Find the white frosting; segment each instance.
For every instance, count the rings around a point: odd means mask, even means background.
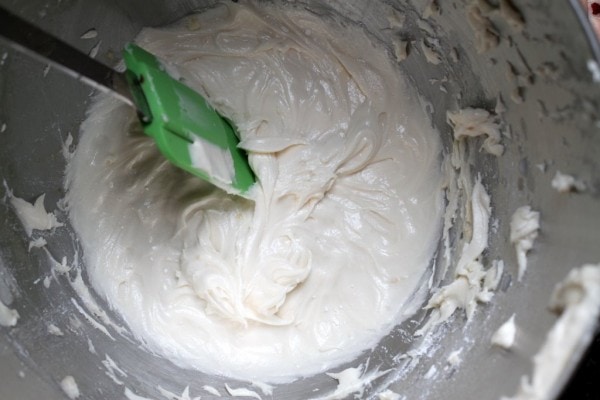
[[[260,389],[263,394],[269,396],[273,394],[274,387],[271,385],[258,381],[252,381],[251,384],[256,387]]]
[[[422,39],[420,45],[421,43],[421,49],[425,58],[427,62],[432,64],[437,65],[441,63],[442,59],[440,55],[432,42],[426,39]],[[439,47],[439,43],[438,44]]]
[[[189,86],[203,93],[219,111],[236,123],[251,164],[259,179],[251,201],[230,196],[171,166],[160,156],[152,140],[140,133],[133,111],[104,96],[95,103],[82,127],[81,140],[67,170],[68,201],[71,220],[81,239],[91,283],[125,319],[133,332],[153,351],[166,356],[178,364],[228,376],[265,381],[283,380],[327,370],[377,343],[402,318],[405,305],[418,286],[430,262],[439,235],[442,210],[439,139],[420,104],[382,48],[372,45],[362,31],[292,8],[257,8],[251,3],[223,5],[166,30],[146,29],[138,36],[139,45],[179,66]]]
[[[71,270],[71,266],[68,264],[66,256],[63,256],[59,263],[52,255],[48,249],[44,247],[43,249],[45,252],[52,268],[51,272],[54,277],[57,274],[67,274]]]
[[[85,320],[96,329],[105,334],[109,338],[114,341],[115,339],[108,331],[104,325],[95,319],[73,298],[71,298],[71,302],[75,307],[78,312],[83,316]]]
[[[314,400],[336,400],[348,398],[353,393],[355,398],[361,398],[367,385],[371,383],[375,379],[385,374],[390,371],[379,371],[376,369],[367,373],[366,370],[365,365],[360,365],[357,367],[351,367],[337,373],[328,373],[329,376],[337,380],[338,384],[334,392],[327,395],[326,396],[313,399]]]
[[[522,206],[513,213],[510,224],[510,241],[514,244],[516,252],[518,267],[518,280],[521,280],[527,267],[527,253],[533,246],[533,244],[538,235],[540,214],[536,211],[533,211],[530,206]]]
[[[97,56],[102,42],[103,41],[99,41],[89,50],[88,55],[89,57],[94,58]]]
[[[248,397],[255,398],[258,400],[262,400],[262,397],[257,393],[256,392],[246,388],[233,388],[231,387],[227,384],[225,384],[226,391],[232,396],[235,397]]]
[[[6,327],[15,326],[19,318],[19,313],[15,310],[8,307],[0,300],[0,325]]]
[[[111,357],[107,353],[102,363],[106,369],[105,373],[109,378],[118,385],[122,385],[124,383],[122,379],[127,377],[127,373],[121,369]]]
[[[124,393],[125,397],[129,400],[153,400],[146,397],[140,396],[133,392],[133,391],[126,387]]]
[[[563,193],[575,191],[580,192],[585,190],[586,186],[584,182],[575,178],[571,175],[565,174],[557,170],[556,173],[551,182],[552,187],[559,192]]]
[[[530,378],[523,377],[518,392],[515,396],[504,400],[543,400],[554,398],[558,389],[559,379],[569,364],[575,362],[582,350],[581,346],[590,340],[600,312],[600,265],[585,265],[571,271],[564,281],[555,287],[550,304],[552,309],[562,314],[548,333],[544,343],[533,359],[534,368]]]
[[[450,353],[446,360],[448,364],[452,367],[457,367],[462,363],[462,359],[460,355],[464,349],[462,348],[459,349],[454,351]]]
[[[401,62],[405,60],[407,58],[408,54],[408,50],[409,42],[405,40],[401,40],[400,38],[395,38],[393,41],[394,56],[395,56],[396,61]]]
[[[98,35],[97,30],[93,28],[90,28],[80,36],[80,39],[87,40],[96,38]]]
[[[499,0],[499,6],[500,14],[511,27],[513,29],[518,32],[521,32],[525,28],[526,22],[520,10],[516,8],[511,0]]]
[[[431,23],[425,19],[417,19],[415,20],[416,24],[423,34],[430,37],[430,39],[438,40],[434,38],[437,36],[436,35],[435,31]]]
[[[48,333],[49,333],[56,336],[64,336],[64,334],[62,330],[57,326],[53,324],[48,324],[47,329]]]
[[[87,338],[88,350],[91,354],[97,354],[97,352],[91,339]]]
[[[180,396],[159,386],[157,388],[161,394],[161,395],[170,400],[199,400],[203,397],[199,396],[192,397],[190,394],[190,390],[189,385],[184,388],[184,389]]]
[[[500,44],[500,36],[493,24],[484,14],[484,13],[480,7],[490,5],[482,1],[477,1],[472,3],[468,10],[467,14],[469,25],[471,26],[474,36],[476,49],[478,53],[483,53],[495,48]]]
[[[395,9],[391,9],[389,13],[386,17],[388,21],[390,29],[400,29],[404,28],[404,25],[406,21],[406,14],[403,13]]]
[[[80,392],[77,384],[73,376],[67,375],[69,376],[64,377],[62,381],[60,383],[61,388],[66,395],[71,399],[75,399],[79,397],[80,396]]]
[[[451,283],[438,289],[431,298],[426,307],[432,311],[425,325],[416,332],[417,337],[430,331],[435,326],[446,321],[457,309],[464,309],[469,321],[474,313],[477,303],[481,302],[486,303],[490,301],[502,275],[503,261],[497,261],[486,271],[480,259],[481,255],[488,245],[489,223],[491,214],[490,199],[479,179],[478,179],[474,186],[471,200],[472,220],[472,237],[470,242],[465,244],[463,248],[455,269],[455,278]]]
[[[433,16],[438,16],[441,14],[440,7],[437,1],[438,0],[430,0],[425,8],[423,12],[423,18],[429,18]]]
[[[219,391],[215,388],[213,386],[207,385],[205,385],[201,388],[207,392],[215,396],[220,397],[221,397],[221,395]]]
[[[541,173],[545,173],[547,169],[547,164],[544,162],[536,164],[536,166]]]
[[[452,125],[455,139],[458,140],[465,137],[469,137],[486,136],[482,148],[487,152],[496,156],[501,156],[504,151],[504,146],[500,144],[501,136],[500,122],[496,116],[485,110],[481,109],[466,108],[455,112],[447,112],[448,121]]]
[[[506,106],[504,103],[500,94],[498,94],[496,100],[496,104],[494,109],[494,113],[497,115],[503,115],[507,110]]]
[[[590,58],[587,62],[587,67],[592,77],[592,80],[596,83],[600,83],[600,66],[595,60],[591,59]]]
[[[514,344],[516,334],[515,315],[514,313],[507,321],[500,326],[496,332],[492,335],[491,340],[492,344],[506,349],[510,349]]]
[[[423,376],[423,378],[429,380],[434,379],[437,375],[438,371],[436,366],[435,365],[431,365],[431,366],[427,372]]]
[[[77,266],[75,275],[69,278],[69,282],[74,291],[76,292],[80,301],[84,304],[85,308],[99,320],[102,326],[109,327],[115,331],[122,334],[125,332],[125,328],[113,322],[103,308],[99,306],[92,296],[89,288],[85,284],[82,278],[80,268]]]
[[[20,198],[13,195],[11,191],[8,191],[11,205],[14,207],[15,211],[21,222],[25,230],[27,235],[31,237],[33,230],[49,230],[58,227],[63,226],[63,224],[57,221],[56,216],[52,213],[48,213],[44,206],[45,193],[37,198],[34,204],[32,204]]]
[[[401,399],[400,395],[388,389],[378,394],[378,400],[401,400]]]
[[[32,248],[40,248],[46,246],[47,242],[44,238],[40,237],[33,239],[29,242],[29,246],[28,249],[30,252]]]

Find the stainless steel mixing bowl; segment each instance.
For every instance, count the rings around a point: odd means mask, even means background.
[[[557,317],[546,309],[552,289],[573,268],[589,262],[600,262],[600,84],[592,82],[587,60],[599,59],[600,52],[577,1],[514,0],[527,23],[520,33],[498,11],[489,16],[500,35],[500,46],[483,53],[476,52],[476,38],[467,19],[469,1],[437,1],[442,11],[427,20],[442,49],[442,64],[428,63],[418,42],[431,33],[418,24],[429,1],[390,0],[310,1],[293,1],[325,16],[335,12],[363,26],[370,35],[393,52],[392,40],[399,37],[412,42],[407,60],[398,63],[431,106],[431,116],[449,152],[452,134],[446,120],[446,111],[466,107],[493,108],[499,94],[508,107],[503,119],[511,126],[511,138],[504,138],[505,155],[499,158],[481,155],[473,158],[473,170],[480,172],[492,198],[495,217],[501,222],[484,257],[486,262],[500,257],[508,265],[493,303],[479,307],[471,323],[465,324],[464,313],[457,313],[438,333],[418,364],[396,356],[419,347],[412,335],[428,313],[422,310],[394,329],[378,347],[359,358],[373,366],[382,365],[398,371],[375,380],[362,396],[371,397],[393,376],[398,377],[390,387],[410,399],[491,399],[514,394],[522,375],[531,373],[531,360]],[[68,224],[48,237],[47,250],[56,258],[81,259],[82,253],[64,212],[59,208],[63,195],[63,145],[70,133],[76,139],[90,99],[90,89],[65,76],[5,47],[0,47],[0,126],[7,125],[0,133],[0,175],[7,185],[0,187],[0,284],[0,300],[19,311],[20,318],[15,327],[0,327],[0,399],[63,399],[58,383],[66,374],[74,376],[84,399],[123,399],[125,386],[139,395],[159,400],[157,385],[179,394],[188,383],[192,394],[210,398],[201,388],[205,383],[222,388],[224,383],[241,386],[232,380],[181,369],[166,360],[146,352],[134,338],[108,329],[115,341],[96,329],[76,308],[77,296],[64,277],[58,277],[47,290],[41,282],[51,269],[47,254],[41,249],[28,250],[28,240],[7,198],[7,187],[29,201],[46,192],[46,205]],[[1,4],[87,52],[99,43],[98,59],[114,66],[124,43],[133,39],[142,26],[161,26],[215,2],[190,0],[0,0]],[[529,258],[529,267],[523,283],[516,283],[516,261],[507,223],[513,210],[527,203],[542,213],[542,231]],[[337,382],[323,374],[276,387],[273,399],[302,399],[330,392]],[[519,329],[516,346],[510,353],[490,346],[489,339],[495,329],[516,311]],[[559,194],[549,185],[555,170],[572,173],[588,183],[588,190],[581,194]],[[553,387],[554,395],[561,389],[589,341],[591,330]],[[128,375],[115,375],[123,384],[119,385],[106,374],[106,354]],[[390,6],[407,16],[403,27],[389,28]],[[462,348],[460,369],[447,368],[445,361],[450,352]],[[64,337],[49,334],[47,325],[51,322],[64,331]],[[99,33],[93,40],[79,38],[92,27]],[[118,322],[119,317],[94,295],[99,304]],[[426,378],[432,366],[438,366],[435,380]],[[438,269],[433,281],[435,287],[444,278]],[[460,235],[460,229],[454,230],[453,244]],[[535,166],[546,165],[545,174]]]

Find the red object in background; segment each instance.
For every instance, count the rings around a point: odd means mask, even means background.
[[[581,1],[582,6],[587,7],[587,12],[592,26],[599,40],[600,40],[600,1],[582,0]]]

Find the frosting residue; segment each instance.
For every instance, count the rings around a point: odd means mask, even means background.
[[[581,192],[586,190],[586,186],[584,182],[576,178],[571,175],[563,173],[561,171],[557,171],[551,182],[551,186],[559,192],[561,193],[572,192]]]
[[[8,307],[0,300],[0,325],[6,327],[15,326],[19,318],[19,313],[15,310]]]
[[[33,204],[21,198],[14,196],[10,190],[8,192],[10,201],[25,230],[27,235],[31,237],[33,230],[49,230],[64,225],[58,221],[54,213],[48,213],[45,208],[44,204],[45,194],[40,195]]]
[[[500,326],[492,336],[491,341],[492,344],[501,347],[505,349],[510,349],[513,345],[515,340],[516,332],[515,317],[514,313],[507,321]]]
[[[73,400],[80,397],[80,392],[76,381],[73,376],[69,375],[64,377],[60,383],[60,387],[69,399]]]
[[[588,264],[570,271],[564,281],[557,285],[552,295],[550,306],[555,312],[560,313],[560,316],[548,333],[545,341],[533,359],[533,371],[530,377],[523,376],[517,395],[504,400],[542,400],[552,398],[558,388],[559,379],[569,362],[573,362],[594,333],[591,328],[595,325],[600,312],[600,265],[592,265]]]
[[[486,270],[481,260],[481,255],[488,245],[489,223],[491,214],[490,199],[479,179],[474,186],[471,201],[471,208],[473,221],[472,226],[472,239],[464,245],[455,269],[455,279],[450,283],[440,288],[433,294],[426,307],[433,310],[425,325],[416,332],[417,336],[423,335],[435,326],[446,321],[457,309],[465,309],[468,320],[473,316],[477,303],[486,303],[490,301],[498,284],[503,271],[503,261],[495,261],[492,266]]]
[[[452,125],[455,139],[458,140],[465,137],[470,137],[485,136],[486,138],[483,143],[483,149],[487,152],[496,156],[501,156],[504,151],[504,146],[500,144],[501,138],[501,131],[500,122],[497,116],[483,109],[475,108],[466,108],[455,112],[448,112],[447,117],[450,124]]]
[[[530,206],[521,206],[512,214],[510,225],[510,241],[514,244],[517,258],[518,268],[518,280],[521,281],[527,267],[527,252],[532,249],[534,242],[537,237],[540,226],[539,222],[540,216],[539,212],[532,210]]]

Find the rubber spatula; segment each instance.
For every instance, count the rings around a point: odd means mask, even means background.
[[[14,48],[36,58],[40,58],[77,79],[101,91],[108,92],[136,109],[145,133],[153,138],[162,154],[175,165],[231,193],[244,196],[255,181],[255,177],[249,165],[246,153],[237,147],[239,139],[233,125],[214,110],[205,98],[168,73],[177,70],[134,44],[127,44],[123,52],[126,70],[123,74],[110,68],[0,7],[0,35]]]

